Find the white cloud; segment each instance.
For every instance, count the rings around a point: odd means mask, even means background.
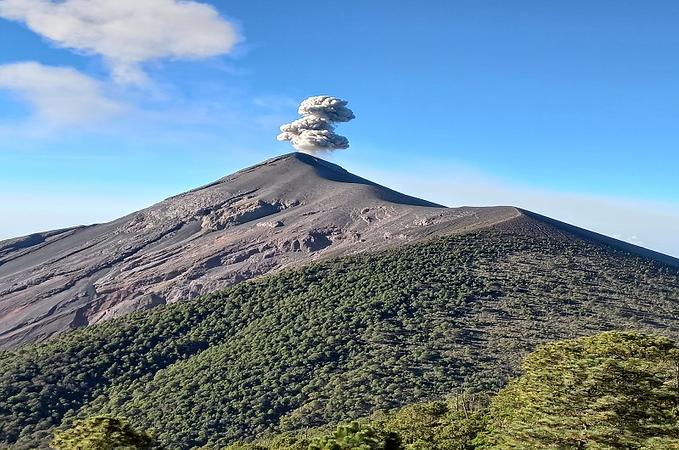
[[[0,17],[25,23],[30,29],[62,47],[102,56],[112,69],[114,80],[125,83],[142,83],[147,79],[140,66],[142,62],[166,58],[177,59],[198,59],[230,53],[239,38],[234,25],[222,18],[213,6],[193,1],[175,0],[66,0],[62,1],[44,0],[0,0]]]
[[[104,93],[101,84],[96,80],[72,68],[47,66],[34,62],[23,62],[11,64],[0,65],[0,88],[12,91],[31,104],[37,117],[43,125],[57,126],[91,124],[110,118],[121,112],[125,109],[124,105],[107,97]]]

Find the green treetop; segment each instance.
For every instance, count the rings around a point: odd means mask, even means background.
[[[402,448],[399,437],[394,433],[386,433],[378,431],[373,427],[355,422],[345,425],[340,425],[332,434],[317,439],[309,445],[309,450],[401,450]]]
[[[50,444],[52,448],[59,450],[142,450],[158,448],[155,440],[149,433],[136,431],[126,420],[107,416],[96,416],[78,422],[71,428],[64,431],[56,432],[54,438]]]
[[[679,348],[667,338],[626,332],[607,332],[590,337],[553,343],[540,347],[527,358],[523,366],[524,375],[513,381],[494,398],[491,405],[486,429],[477,440],[479,449],[507,450],[512,449],[594,449],[598,450],[611,449],[679,449]]]

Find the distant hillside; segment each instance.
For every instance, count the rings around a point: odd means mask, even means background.
[[[44,343],[0,353],[0,441],[20,449],[44,445],[54,428],[75,418],[106,412],[128,416],[135,426],[157,428],[161,440],[172,450],[204,445],[215,447],[277,431],[294,430],[353,418],[415,402],[439,398],[464,388],[474,392],[496,389],[517,372],[523,356],[540,343],[613,329],[642,330],[679,338],[679,268],[616,248],[523,213],[492,227],[371,254],[328,260],[237,285],[216,294],[128,316],[71,332]]]

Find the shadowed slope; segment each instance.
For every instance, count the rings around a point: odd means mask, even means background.
[[[603,244],[634,254],[647,258],[662,262],[675,267],[679,267],[679,259],[659,252],[616,239],[569,224],[532,212],[526,210],[520,209],[521,214],[535,220],[535,221],[550,225],[557,229],[566,231],[580,238]]]

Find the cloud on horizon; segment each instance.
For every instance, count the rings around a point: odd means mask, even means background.
[[[142,66],[144,62],[165,59],[201,59],[230,53],[240,39],[234,25],[222,17],[213,6],[193,1],[163,0],[66,0],[57,2],[52,0],[0,0],[0,17],[24,23],[28,28],[58,46],[87,54],[101,56],[110,68],[115,81],[126,84],[142,84],[148,80]]]
[[[122,102],[113,99],[106,95],[102,83],[70,67],[48,66],[35,62],[21,62],[10,64],[0,65],[0,89],[10,90],[23,100],[30,104],[37,119],[41,120],[41,125],[49,127],[57,127],[74,125],[93,124],[113,117],[125,111],[126,107]]]
[[[560,192],[524,185],[490,176],[472,169],[459,166],[443,167],[428,167],[424,165],[406,173],[396,170],[373,170],[369,167],[362,167],[352,171],[394,189],[448,206],[516,206],[621,240],[679,258],[679,203],[663,202],[589,194]]]

